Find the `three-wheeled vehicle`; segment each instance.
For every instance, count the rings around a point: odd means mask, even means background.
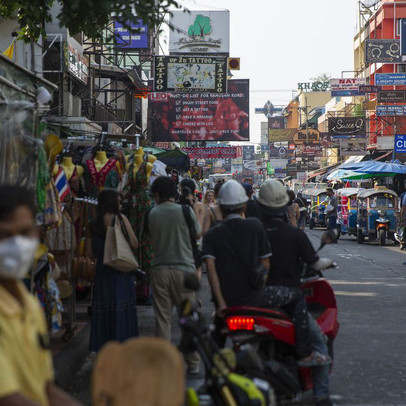
[[[308,194],[311,198],[309,228],[312,229],[315,227],[327,227],[325,213],[328,202],[327,192],[325,188],[316,188],[309,191]]]
[[[357,194],[364,189],[352,188],[344,188],[336,191],[336,194],[338,202],[338,206],[337,223],[340,228],[340,234],[345,234],[357,236]]]
[[[357,243],[362,244],[366,236],[370,240],[378,240],[381,246],[385,245],[387,239],[395,240],[394,234],[397,227],[397,195],[394,191],[384,188],[377,189],[367,189],[359,192],[357,200],[358,204],[357,219]]]

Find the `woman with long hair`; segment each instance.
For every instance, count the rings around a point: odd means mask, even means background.
[[[203,204],[206,211],[209,207],[213,207],[215,204],[214,190],[208,189],[205,194],[204,197]]]
[[[95,280],[93,289],[90,344],[90,352],[97,352],[107,342],[113,340],[122,342],[129,338],[138,336],[138,324],[136,306],[136,294],[133,274],[121,272],[103,264],[104,251],[107,227],[111,225],[114,219],[119,222],[117,216],[121,216],[130,240],[130,246],[134,251],[138,246],[138,242],[129,221],[120,211],[120,194],[115,190],[105,189],[99,193],[97,209],[95,218],[91,221],[87,244],[88,256],[97,258]]]

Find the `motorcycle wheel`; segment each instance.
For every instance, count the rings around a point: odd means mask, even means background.
[[[385,246],[386,240],[386,234],[385,230],[381,229],[380,229],[378,233],[378,237],[380,246]]]
[[[361,230],[358,230],[357,233],[357,242],[358,244],[362,244],[364,241],[364,237]]]

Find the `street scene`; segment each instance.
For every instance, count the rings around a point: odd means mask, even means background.
[[[406,406],[406,23],[406,3],[400,0],[343,0],[339,2],[287,0],[283,2],[228,0],[171,0],[142,1],[0,0],[0,406]]]

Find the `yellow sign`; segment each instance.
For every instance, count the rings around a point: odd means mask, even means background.
[[[269,134],[269,141],[271,142],[288,141],[292,141],[295,133],[298,129],[270,129],[268,130]]]
[[[310,143],[319,143],[320,139],[320,133],[318,130],[309,128],[308,130],[304,129],[302,130],[298,130],[294,135],[294,140],[295,144]]]

